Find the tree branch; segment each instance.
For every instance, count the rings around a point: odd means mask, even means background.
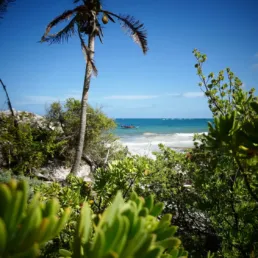
[[[11,102],[7,91],[6,87],[1,79],[0,80],[0,84],[1,82],[2,86],[7,98],[7,101],[9,109],[13,117],[15,117]]]

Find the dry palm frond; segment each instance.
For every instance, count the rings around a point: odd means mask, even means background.
[[[106,11],[102,11],[105,13],[110,16],[116,17],[121,23],[122,26],[126,31],[133,39],[142,49],[143,53],[146,54],[148,50],[147,41],[147,33],[145,29],[144,28],[144,24],[140,23],[140,21],[135,19],[134,17],[128,15],[126,16],[120,16],[113,13]]]
[[[85,6],[79,6],[75,8],[76,9],[66,11],[62,14],[54,19],[54,20],[49,23],[44,34],[42,38],[43,39],[47,37],[50,31],[54,26],[63,21],[67,20],[73,15],[77,13],[81,13],[87,16],[88,10]]]
[[[15,2],[15,0],[0,0],[0,19],[4,18],[2,17],[3,15],[7,10],[8,5],[11,3]]]
[[[67,26],[58,32],[59,33],[48,35],[46,38],[45,35],[42,37],[41,42],[49,42],[50,44],[57,43],[61,43],[64,41],[68,41],[69,38],[75,34],[75,30],[76,16],[69,22],[69,23]]]
[[[102,40],[102,39],[104,36],[101,25],[100,24],[98,21],[98,19],[95,19],[96,26],[97,28],[98,34],[97,34],[101,43],[103,43]]]
[[[78,32],[79,37],[81,44],[82,49],[85,56],[86,62],[89,62],[92,68],[94,75],[97,76],[98,72],[96,67],[94,63],[94,61],[91,57],[91,51],[87,46],[85,43],[83,38],[80,32]]]

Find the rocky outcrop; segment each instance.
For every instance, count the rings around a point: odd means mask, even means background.
[[[18,111],[13,109],[14,114],[17,122],[20,123],[28,123],[33,127],[39,128],[46,129],[46,128],[52,130],[58,130],[62,131],[62,130],[61,126],[54,126],[52,122],[51,124],[44,116],[41,116],[37,114],[25,111]],[[3,116],[10,116],[13,114],[8,110],[4,111],[0,111],[0,117]]]
[[[66,178],[69,174],[71,170],[71,168],[67,168],[63,166],[47,166],[49,167],[45,167],[38,170],[35,174],[38,178],[43,179],[47,181],[65,181]],[[91,169],[89,165],[86,164],[81,166],[78,174],[76,175],[81,178],[86,182],[91,182],[93,178],[92,176]]]

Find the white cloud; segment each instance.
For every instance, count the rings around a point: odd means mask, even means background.
[[[105,99],[122,100],[135,100],[152,99],[160,97],[156,95],[114,95],[112,96],[107,96],[103,98]]]
[[[202,97],[205,95],[203,94],[205,93],[201,92],[197,91],[199,92],[192,92],[176,93],[171,93],[165,95],[167,96],[178,97],[191,98],[195,98]]]
[[[258,51],[255,55],[256,58],[258,58]]]
[[[183,97],[188,98],[193,98],[204,97],[204,93],[202,92],[186,92],[182,94]]]

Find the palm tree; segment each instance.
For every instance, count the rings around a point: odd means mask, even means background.
[[[9,4],[15,2],[15,0],[0,0],[0,19],[4,18],[3,17],[3,15],[7,10],[7,8]]]
[[[97,76],[97,69],[93,62],[95,39],[97,36],[102,43],[103,33],[101,23],[106,24],[110,21],[115,23],[117,19],[126,31],[141,48],[144,54],[148,51],[146,31],[143,24],[136,20],[131,16],[121,16],[106,10],[103,10],[101,4],[101,0],[74,0],[75,5],[76,4],[81,1],[81,5],[75,7],[74,9],[66,11],[64,13],[57,17],[49,23],[43,36],[40,42],[59,43],[67,40],[74,35],[78,35],[81,45],[81,46],[86,58],[86,65],[83,88],[81,104],[80,129],[78,143],[76,150],[76,154],[73,166],[71,172],[76,175],[78,173],[82,156],[86,129],[87,107],[88,97],[92,72]],[[60,31],[54,34],[49,34],[51,29],[56,25],[69,19],[69,23]],[[88,38],[88,43],[87,45],[84,38]]]

